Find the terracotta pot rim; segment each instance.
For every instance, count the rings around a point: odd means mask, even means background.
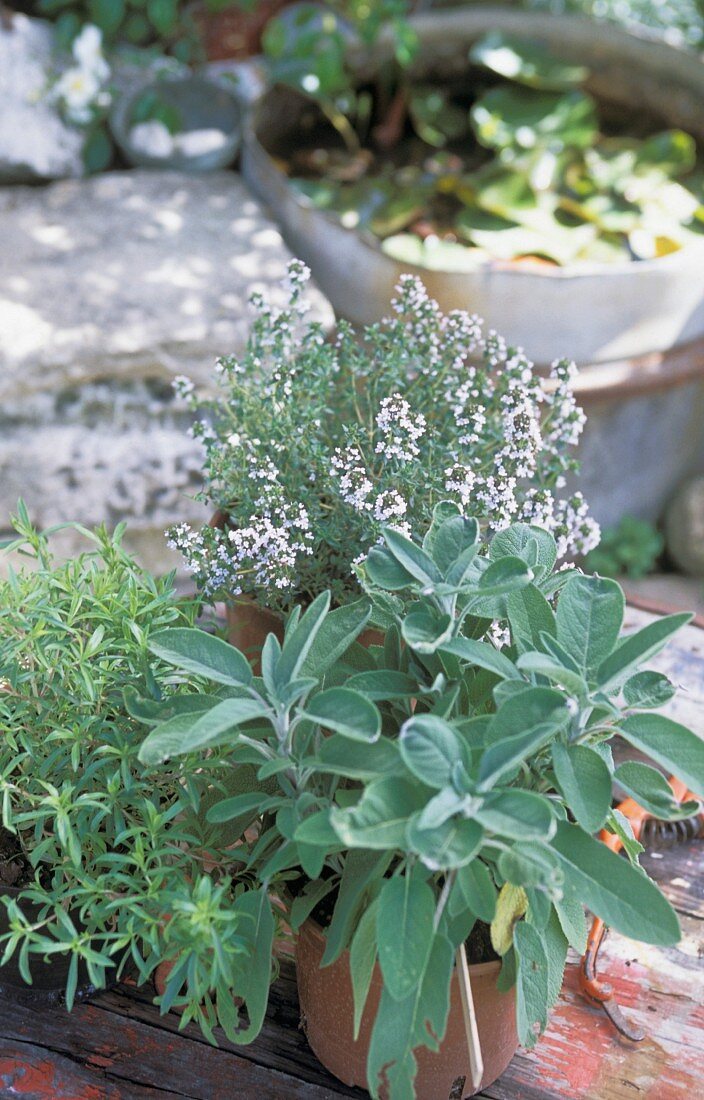
[[[308,917],[301,926],[296,936],[300,936],[303,929],[307,929],[314,940],[319,943],[325,943],[324,931],[321,925],[312,917]],[[472,973],[482,974],[501,969],[502,963],[501,959],[480,963],[469,963],[469,968]]]

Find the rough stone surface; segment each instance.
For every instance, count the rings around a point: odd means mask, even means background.
[[[678,489],[669,506],[666,514],[665,527],[668,552],[677,566],[685,573],[697,577],[704,577],[704,473],[688,480]]]
[[[18,14],[5,24],[0,18],[0,182],[20,183],[81,175],[83,168],[81,157],[83,137],[79,131],[64,124],[54,108],[44,98],[54,63],[54,33],[50,24]]]
[[[176,374],[186,374],[205,386],[214,380],[213,362],[220,353],[242,353],[250,325],[249,294],[257,288],[277,305],[285,299],[280,285],[290,256],[277,230],[233,172],[200,177],[135,171],[55,184],[45,189],[13,188],[0,193],[0,531],[21,494],[37,522],[44,525],[71,519],[87,524],[127,520],[132,538],[152,565],[156,559],[174,564],[164,553],[163,529],[174,521],[203,519],[203,509],[190,499],[199,486],[200,446],[187,435],[187,416],[174,397],[171,383]],[[331,327],[334,318],[326,299],[312,287],[313,316]]]

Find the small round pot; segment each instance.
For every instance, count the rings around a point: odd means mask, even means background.
[[[236,96],[224,86],[201,76],[175,74],[149,80],[129,93],[117,97],[109,118],[111,132],[124,157],[132,166],[191,172],[208,172],[228,167],[234,160],[239,148],[242,131],[242,109]],[[134,114],[141,98],[148,92],[157,93],[161,102],[174,110],[180,121],[176,140],[186,141],[190,135],[212,131],[221,135],[221,140],[212,148],[205,148],[174,145],[162,150],[146,150],[134,140]]]
[[[322,1064],[341,1081],[350,1086],[367,1088],[366,1065],[372,1029],[382,990],[381,974],[377,965],[374,971],[358,1039],[353,1038],[353,994],[349,966],[349,952],[345,951],[335,963],[321,970],[325,941],[321,928],[311,919],[301,926],[296,945],[296,967],[302,1025],[311,1047]],[[415,1088],[415,1100],[447,1100],[456,1096],[466,1097],[488,1086],[503,1073],[518,1048],[515,1014],[515,992],[501,993],[495,987],[501,964],[497,961],[469,966],[485,1073],[479,1088],[473,1091],[458,979],[452,975],[450,1010],[446,1034],[437,1053],[422,1047],[416,1051],[418,1070]]]
[[[0,996],[13,997],[35,997],[51,1003],[58,1003],[64,995],[72,956],[58,953],[49,956],[46,962],[38,953],[30,958],[31,985],[27,984],[21,974],[18,963],[18,953],[16,952],[0,969]],[[96,991],[90,980],[85,965],[79,961],[79,972],[76,998],[85,997]],[[41,906],[23,900],[21,910],[31,922],[38,922]],[[11,930],[5,905],[0,903],[0,936]],[[0,888],[0,896],[17,900],[22,892],[19,888],[7,886]]]

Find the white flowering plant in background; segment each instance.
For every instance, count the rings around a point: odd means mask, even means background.
[[[83,160],[88,171],[99,171],[108,166],[112,157],[112,143],[107,131],[106,117],[113,98],[110,83],[112,72],[103,52],[103,38],[101,30],[93,24],[86,24],[73,41],[71,48],[72,64],[64,70],[51,87],[50,96],[67,122],[86,131],[83,149]]]
[[[481,517],[488,532],[496,532],[519,520],[539,525],[554,534],[561,559],[583,554],[598,543],[599,531],[581,495],[561,496],[566,474],[577,467],[572,453],[586,420],[569,387],[575,370],[566,360],[554,364],[548,380],[542,380],[521,350],[509,347],[494,331],[484,335],[479,319],[460,310],[444,315],[417,277],[403,276],[389,318],[358,333],[341,321],[334,341],[327,341],[320,324],[307,319],[305,291],[310,272],[296,260],[289,267],[290,298],[284,309],[274,309],[257,294],[253,299],[256,316],[243,358],[224,357],[218,364],[221,396],[201,402],[188,378],[176,379],[176,390],[198,415],[192,430],[204,447],[203,489],[198,496],[219,514],[219,521],[198,531],[184,524],[169,531],[170,544],[181,551],[206,599],[248,597],[282,615],[329,588],[334,603],[343,603],[360,593],[357,566],[389,524],[408,534],[426,527],[438,502],[446,499]]]

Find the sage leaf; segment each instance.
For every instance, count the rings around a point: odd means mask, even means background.
[[[428,962],[433,938],[433,921],[435,910],[435,898],[432,890],[421,873],[411,871],[387,880],[379,893],[376,932],[379,960],[385,987],[396,1001],[402,1001],[421,983]]]
[[[618,638],[623,619],[625,600],[620,586],[613,580],[574,574],[567,581],[559,596],[556,615],[557,627],[557,640],[575,660],[584,674],[589,674],[599,666],[611,652]]]
[[[431,715],[419,715],[409,719],[402,725],[399,738],[399,747],[403,761],[412,773],[423,782],[438,789],[447,786],[451,783],[456,763],[464,759],[464,744],[451,725],[441,718]]]
[[[376,705],[358,691],[343,687],[334,687],[326,690],[314,696],[306,705],[305,716],[326,728],[332,730],[352,740],[373,743],[379,739],[381,731],[381,715]]]
[[[149,641],[149,649],[157,657],[181,669],[219,683],[234,686],[248,685],[252,679],[252,671],[244,655],[228,643],[201,630],[177,627],[160,631],[152,635]]]
[[[517,958],[517,999],[516,1012],[519,1040],[523,1046],[529,1049],[534,1046],[537,1039],[547,1025],[549,1003],[548,980],[548,962],[541,935],[529,924],[522,920],[514,929],[513,941]]]
[[[559,856],[564,870],[566,890],[585,903],[594,914],[623,935],[648,943],[665,946],[677,943],[681,935],[677,915],[654,883],[640,871],[576,825],[560,821],[552,845]]]
[[[556,741],[552,747],[552,762],[558,786],[574,817],[586,832],[594,833],[603,827],[611,806],[612,782],[608,766],[600,755],[588,747],[579,745],[565,745]]]
[[[692,619],[691,613],[679,613],[661,618],[625,638],[610,654],[606,656],[598,668],[597,681],[600,690],[607,692],[617,688],[626,676],[639,665],[649,660],[663,649],[671,637]]]
[[[662,715],[649,713],[630,715],[619,724],[619,733],[636,748],[642,751],[658,764],[672,772],[700,798],[704,798],[704,739],[680,724]]]

